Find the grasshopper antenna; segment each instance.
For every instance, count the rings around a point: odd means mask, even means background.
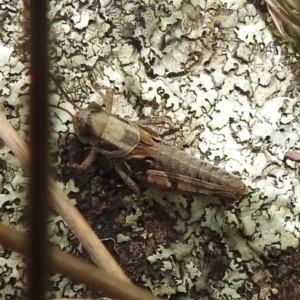
[[[59,109],[65,112],[71,116],[73,120],[74,116],[71,112],[64,108],[57,105],[49,104],[48,105],[48,106]]]
[[[50,77],[53,81],[61,93],[62,93],[66,100],[68,102],[75,108],[78,110],[82,110],[82,108],[74,103],[74,102],[62,88],[61,86],[56,80],[53,75],[49,72]],[[73,115],[69,112],[68,112],[64,109],[60,107],[53,105],[49,105],[52,107],[59,108],[64,111],[71,115]]]

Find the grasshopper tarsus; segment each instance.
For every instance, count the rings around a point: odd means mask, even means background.
[[[75,169],[82,170],[82,171],[85,170],[82,166],[81,164],[77,164],[72,162],[70,162],[62,166],[67,166],[67,167]]]

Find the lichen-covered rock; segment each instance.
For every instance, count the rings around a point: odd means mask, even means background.
[[[135,120],[168,116],[181,130],[164,138],[177,145],[186,145],[186,151],[240,175],[249,188],[249,194],[230,206],[210,197],[174,195],[148,190],[143,194],[145,206],[140,208],[125,185],[111,169],[106,158],[99,158],[95,165],[83,175],[79,172],[60,168],[63,162],[83,159],[84,148],[72,136],[73,130],[70,117],[61,111],[51,109],[52,136],[49,146],[60,185],[75,198],[77,204],[100,237],[116,240],[116,251],[125,270],[133,280],[149,288],[154,294],[177,299],[241,299],[287,299],[280,296],[287,295],[274,280],[282,278],[265,262],[277,252],[299,247],[300,228],[299,223],[300,199],[298,163],[287,159],[284,155],[289,149],[300,149],[299,98],[295,77],[287,60],[295,60],[289,45],[276,38],[265,7],[241,1],[133,1],[122,3],[115,1],[50,1],[49,18],[51,25],[49,51],[52,73],[63,78],[62,86],[77,104],[84,107],[92,101],[105,103],[100,91],[96,91],[91,84],[92,79],[113,88],[115,93],[113,113]],[[3,33],[0,37],[0,106],[23,138],[28,138],[27,108],[29,80],[25,14],[22,1],[16,1],[16,9],[4,3],[1,9],[7,13],[3,21]],[[14,158],[4,146],[0,150],[0,209],[3,222],[19,229],[25,229],[22,215],[25,205],[27,178]],[[1,248],[0,269],[3,282],[0,292],[4,297],[21,297],[25,283],[22,258]],[[49,219],[50,241],[75,254],[81,254],[81,246],[73,242],[74,237],[60,217],[54,215]],[[59,275],[53,275],[51,297],[88,297],[84,288]],[[51,101],[74,112],[70,104],[65,102],[51,83]]]

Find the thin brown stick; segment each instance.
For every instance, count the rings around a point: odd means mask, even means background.
[[[129,279],[93,231],[80,213],[73,205],[70,200],[56,184],[53,179],[49,177],[48,181],[49,185],[50,199],[49,198],[50,203],[54,208],[62,217],[90,255],[95,263],[102,269],[116,277],[128,281]],[[29,163],[29,158],[28,145],[20,138],[15,130],[6,119],[4,115],[0,112],[0,137],[19,160],[23,168],[27,170]]]
[[[154,296],[149,292],[138,287],[124,280],[115,278],[106,272],[102,271],[94,266],[88,264],[70,254],[64,252],[56,248],[52,247],[49,250],[49,266],[55,270],[66,275],[74,280],[84,283],[104,293],[109,297],[116,298],[123,300],[157,300],[161,299]],[[28,236],[27,235],[0,223],[0,243],[5,247],[10,248],[27,256],[29,253],[29,249],[27,243]]]
[[[93,300],[90,298],[50,298],[52,299],[47,299],[50,300]]]

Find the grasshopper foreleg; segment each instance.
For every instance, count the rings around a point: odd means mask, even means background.
[[[100,84],[96,82],[94,82],[92,83],[95,89],[102,89],[106,91],[106,111],[109,113],[111,113],[112,109],[114,93],[113,89],[110,88],[104,85]]]
[[[72,163],[68,163],[67,166],[70,167],[81,170],[85,170],[95,161],[96,157],[99,152],[99,150],[97,148],[93,147],[92,148],[87,158],[80,164]]]

